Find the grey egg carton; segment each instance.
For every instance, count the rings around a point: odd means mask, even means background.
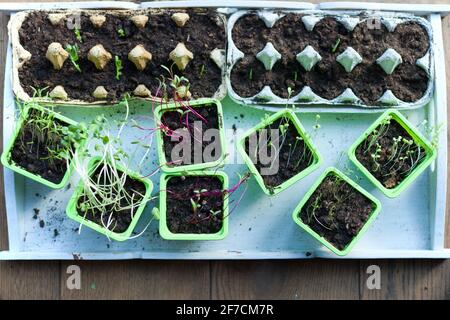
[[[24,101],[28,101],[32,98],[24,91],[19,76],[19,69],[31,58],[31,54],[24,48],[20,42],[19,31],[24,21],[28,15],[37,10],[28,10],[19,12],[11,16],[8,26],[9,37],[11,42],[13,57],[12,75],[13,91],[17,98]],[[184,12],[184,9],[169,8],[165,9],[154,9],[149,9],[61,9],[39,10],[48,13],[57,13],[65,16],[69,16],[76,13],[84,13],[92,15],[97,14],[106,14],[124,16],[130,16],[140,14],[144,14],[153,15],[162,14],[168,11]],[[214,94],[210,97],[203,98],[212,98],[221,100],[225,97],[227,93],[225,80],[227,71],[226,64],[226,38],[225,40],[225,49],[216,49],[214,57],[210,55],[211,58],[221,70],[221,74],[222,82]],[[89,107],[94,106],[109,105],[118,103],[118,100],[109,101],[101,99],[91,102],[77,99],[59,100],[55,100],[48,98],[35,98],[35,101],[51,104],[85,106]],[[225,32],[226,30],[227,20],[225,15],[216,9],[217,19],[217,23],[223,25]],[[160,98],[144,98],[132,95],[131,100],[144,101],[160,101]],[[203,12],[198,8],[194,8],[194,12]]]
[[[368,109],[382,109],[387,108],[410,109],[418,108],[427,104],[433,96],[434,80],[434,42],[432,28],[428,20],[421,17],[402,13],[347,11],[341,13],[316,10],[284,10],[280,11],[264,10],[240,10],[229,16],[227,28],[228,45],[227,56],[227,72],[226,83],[229,96],[238,103],[249,105],[278,106],[292,105],[308,107],[319,106],[340,107],[347,106]],[[326,17],[332,17],[342,24],[347,30],[352,31],[359,23],[363,23],[370,19],[379,19],[389,32],[393,32],[398,24],[412,21],[420,24],[428,33],[430,44],[428,52],[421,58],[416,61],[416,65],[425,70],[429,78],[427,89],[423,96],[418,100],[413,102],[406,102],[397,98],[391,90],[386,90],[379,99],[377,104],[368,105],[358,98],[351,88],[347,88],[336,98],[329,100],[319,96],[308,86],[303,87],[298,94],[288,99],[280,97],[274,94],[267,84],[260,92],[251,97],[241,97],[234,90],[231,83],[231,72],[235,64],[246,55],[233,43],[232,31],[236,22],[242,17],[248,14],[257,14],[268,28],[272,28],[278,20],[288,13],[304,14],[302,20],[307,30],[312,31],[315,25],[322,19]],[[385,53],[387,62],[384,67],[390,69],[389,64],[398,59],[397,52]],[[280,57],[267,45],[257,56],[267,50],[266,56],[275,55],[275,59]],[[347,57],[358,59],[359,54],[350,51]],[[307,52],[311,62],[314,52]],[[341,63],[346,69],[351,60],[347,63]],[[265,68],[267,62],[270,66],[274,61],[264,62]],[[355,66],[349,66],[352,70]],[[261,57],[260,61],[265,60]]]

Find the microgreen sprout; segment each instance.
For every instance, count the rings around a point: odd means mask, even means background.
[[[248,78],[251,82],[253,79],[253,68],[250,68],[248,76]]]
[[[118,30],[117,28],[117,33],[119,37],[123,37],[122,38],[126,36],[125,30],[123,28],[119,28]]]
[[[217,219],[223,213],[225,208],[220,208],[214,207],[214,203],[217,203],[217,199],[229,199],[243,184],[247,182],[251,175],[248,171],[244,174],[239,176],[239,181],[230,188],[228,189],[209,189],[203,188],[199,189],[195,189],[186,190],[186,192],[180,193],[176,193],[169,189],[165,190],[174,198],[183,201],[188,201],[192,210],[192,217],[189,223],[195,224],[215,218]],[[228,216],[237,208],[246,192],[247,185],[245,189],[237,200],[230,200],[229,204],[234,203],[234,206],[228,210]],[[227,217],[223,216],[219,218],[224,219]]]
[[[376,148],[374,152],[374,153],[371,154],[371,158],[374,165],[373,171],[378,171],[380,167],[380,165],[378,162],[381,156],[381,146],[378,142],[376,144]]]
[[[81,30],[77,28],[74,28],[74,33],[77,40],[81,43],[83,42],[82,36],[81,34]]]
[[[341,39],[339,38],[337,38],[336,42],[334,44],[331,49],[331,52],[334,53],[336,52],[341,42]]]
[[[387,188],[394,188],[418,166],[426,156],[424,148],[411,136],[404,130],[397,129],[400,124],[395,121],[396,127],[392,125],[393,121],[392,116],[388,116],[382,121],[378,127],[374,129],[360,146],[358,151],[361,157],[365,157],[367,162],[367,167],[374,176]],[[393,135],[391,130],[395,130]]]
[[[122,61],[119,56],[115,55],[115,78],[119,81],[122,74],[123,65],[122,67]]]
[[[206,69],[205,64],[202,64],[200,71],[200,77],[204,77],[202,76],[206,73]]]
[[[73,65],[78,72],[81,73],[81,69],[78,63],[79,57],[79,48],[77,44],[71,45],[72,44],[67,44],[65,50],[69,53],[69,57]]]
[[[160,88],[159,86],[158,90],[163,89],[163,96],[168,96],[167,90],[167,86],[165,84],[166,79],[169,81],[169,85],[172,90],[173,99],[176,103],[180,103],[184,100],[189,100],[190,96],[190,84],[189,79],[183,76],[180,76],[174,73],[173,68],[173,63],[170,68],[166,66],[162,65],[161,66],[169,75],[167,78],[161,75]],[[163,83],[165,85],[161,85]]]

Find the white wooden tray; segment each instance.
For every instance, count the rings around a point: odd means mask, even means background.
[[[111,242],[93,231],[84,228],[80,236],[76,231],[78,224],[68,219],[65,214],[65,207],[74,188],[53,191],[13,173],[9,170],[4,170],[4,177],[9,243],[9,250],[0,252],[0,259],[222,259],[337,258],[296,226],[291,217],[291,213],[308,188],[326,167],[332,165],[342,168],[350,164],[345,153],[356,138],[378,117],[379,113],[325,113],[321,114],[321,128],[314,140],[325,160],[321,168],[276,197],[267,198],[253,179],[249,182],[247,193],[240,205],[230,216],[230,232],[225,240],[213,242],[164,241],[159,236],[156,223],[152,223],[143,236],[123,243]],[[387,9],[393,11],[408,11],[423,15],[432,23],[435,44],[436,80],[434,96],[430,103],[422,108],[403,112],[413,123],[419,125],[425,118],[430,123],[442,125],[437,161],[424,173],[398,199],[387,199],[357,172],[353,177],[360,180],[361,185],[382,201],[382,210],[376,221],[349,255],[343,258],[450,258],[450,250],[444,248],[444,241],[447,175],[447,107],[441,15],[450,12],[450,6],[400,5],[380,5],[376,8],[371,4],[364,3],[356,4],[326,3],[316,6],[308,3],[251,1],[225,1],[221,4],[223,12],[231,13],[237,8],[262,7],[271,8],[344,10]],[[227,97],[223,102],[231,158],[237,157],[234,144],[238,135],[258,123],[267,111],[240,106]],[[121,8],[136,9],[144,7],[189,7],[199,5],[192,1],[170,2],[163,1],[138,4],[125,2],[99,2],[36,4],[0,4],[0,12],[34,8]],[[11,49],[9,45],[6,61],[3,114],[3,127],[4,143],[9,139],[14,123],[15,104],[11,86]],[[60,108],[62,113],[77,120],[88,120],[101,112],[119,120],[121,114],[114,108]],[[137,104],[132,107],[132,117],[148,127],[153,125],[152,121],[145,118],[147,108]],[[245,166],[239,158],[236,164],[229,164],[225,167],[233,184],[237,179],[236,173],[246,171]],[[311,130],[315,120],[315,113],[307,112],[299,115],[307,130]],[[152,152],[143,170],[150,173],[156,166],[156,154]],[[151,205],[149,205],[136,230],[142,230],[150,218]],[[137,132],[128,127],[124,137],[135,140]],[[202,6],[217,7],[216,1],[202,1]],[[40,210],[39,219],[33,219],[34,207]],[[74,176],[70,185],[75,186],[78,179]],[[157,186],[159,175],[151,178]],[[44,220],[44,226],[40,227],[40,219]],[[238,129],[234,134],[233,127]]]

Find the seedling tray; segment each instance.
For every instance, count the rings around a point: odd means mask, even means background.
[[[382,209],[376,219],[351,252],[343,258],[450,258],[450,249],[444,249],[447,173],[447,137],[446,78],[442,34],[441,15],[450,12],[449,6],[416,6],[394,5],[375,7],[365,3],[346,5],[331,3],[317,5],[293,2],[268,2],[224,1],[221,11],[229,14],[239,9],[267,8],[319,10],[323,9],[335,11],[377,9],[404,12],[410,11],[428,18],[433,30],[435,54],[435,86],[432,101],[420,108],[401,112],[415,126],[426,119],[430,125],[442,125],[437,160],[397,199],[388,199],[350,163],[346,154],[351,145],[380,115],[382,111],[354,109],[343,106],[332,110],[319,106],[297,113],[307,132],[312,133],[316,118],[316,112],[320,112],[320,129],[313,141],[324,160],[319,168],[277,196],[267,197],[253,178],[249,180],[247,192],[239,206],[229,217],[229,234],[223,241],[166,241],[159,236],[157,221],[153,221],[142,236],[125,242],[111,242],[104,236],[86,228],[78,235],[78,224],[66,216],[65,209],[79,178],[72,176],[69,187],[59,190],[51,190],[8,169],[4,169],[5,198],[10,249],[0,252],[0,259],[236,259],[339,258],[303,231],[292,221],[292,213],[298,203],[327,167],[333,166],[345,172],[353,171],[348,175],[366,190],[380,200]],[[244,173],[247,167],[237,154],[235,143],[244,132],[258,124],[271,107],[258,106],[246,107],[235,103],[227,96],[222,102],[228,143],[229,161],[224,170],[229,176],[231,186],[238,181],[237,172]],[[155,7],[195,7],[194,1],[138,3],[104,2],[45,4],[27,4],[27,8],[118,8],[133,9]],[[3,113],[3,146],[8,141],[13,131],[16,108],[11,82],[12,62],[11,44],[9,45],[6,60]],[[85,121],[102,114],[111,119],[123,119],[118,106],[87,108],[74,106],[57,108],[61,113],[77,121]],[[153,119],[148,117],[148,103],[135,101],[132,105],[130,116],[145,127],[154,127]],[[148,205],[135,229],[138,233],[144,229],[152,217],[152,207],[159,204],[153,202]],[[153,171],[157,166],[156,141],[152,141],[154,146],[143,169],[145,174]],[[123,137],[131,142],[143,134],[130,126],[125,128]],[[155,191],[159,189],[159,174],[151,177]],[[216,2],[202,1],[202,6],[217,7]],[[0,5],[0,10],[12,11],[17,9]],[[131,144],[123,143],[132,151]]]

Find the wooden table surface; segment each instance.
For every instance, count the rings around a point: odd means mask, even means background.
[[[8,261],[0,262],[0,299],[159,299],[412,299],[450,299],[450,260],[348,260],[344,261],[328,260],[252,261],[77,261]],[[66,286],[67,267],[72,264],[80,265],[82,286],[81,290],[68,290]],[[373,263],[381,267],[381,290],[369,290],[366,286],[367,275],[366,268]],[[5,55],[7,43],[6,25],[9,17],[0,13],[0,70],[4,70]],[[446,46],[448,95],[450,98],[450,17],[443,19],[444,34]],[[4,199],[3,195],[0,199],[0,249],[5,250],[8,246]],[[390,2],[445,3],[450,4],[450,0],[406,1],[390,1]],[[449,223],[447,221],[447,248],[450,243]],[[4,73],[0,72],[0,81],[3,85]],[[0,193],[3,193],[4,183],[0,183]],[[0,181],[3,181],[3,170],[0,170]],[[4,93],[0,89],[0,102]]]

